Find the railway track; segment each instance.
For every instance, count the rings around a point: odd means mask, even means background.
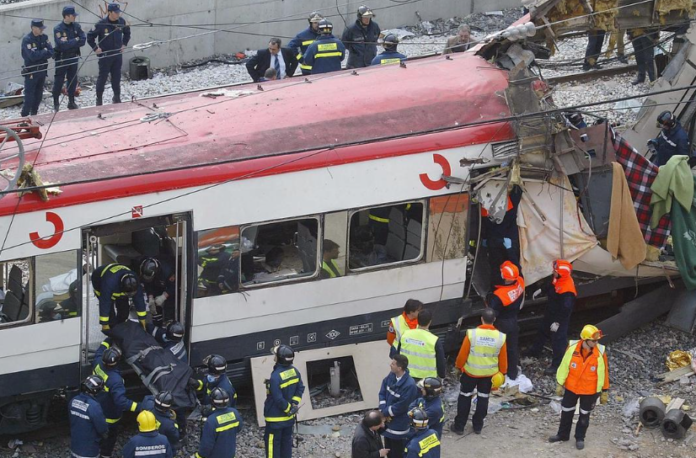
[[[580,82],[589,81],[603,77],[610,77],[626,73],[632,72],[637,70],[637,65],[626,65],[628,66],[614,67],[591,71],[570,74],[548,78],[546,80],[551,84],[557,84],[576,81]]]

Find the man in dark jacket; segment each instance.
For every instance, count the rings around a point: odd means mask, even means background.
[[[415,382],[408,372],[408,357],[399,354],[393,356],[390,366],[390,374],[383,380],[379,395],[379,408],[387,423],[386,428],[383,434],[385,439],[385,446],[390,449],[389,458],[403,458],[407,439],[410,429],[410,421],[408,415],[409,405],[418,398],[418,390]]]
[[[236,454],[237,435],[243,426],[242,415],[234,408],[229,406],[230,402],[229,394],[225,390],[218,387],[213,389],[210,394],[214,410],[207,419],[202,429],[200,442],[198,452],[193,456],[196,458],[234,458]]]
[[[294,52],[297,52],[296,58],[298,60],[302,75],[310,75],[312,72],[312,68],[310,65],[306,65],[303,60],[304,54],[308,48],[320,35],[318,28],[318,24],[324,17],[318,12],[314,11],[308,16],[309,27],[305,30],[297,34],[288,44],[288,48]]]
[[[130,312],[130,300],[133,301],[141,325],[145,328],[147,312],[142,288],[134,272],[124,265],[114,263],[100,266],[95,269],[91,276],[91,281],[95,294],[99,301],[99,320],[103,332],[111,330],[114,326],[127,320]]]
[[[321,34],[308,48],[303,58],[304,63],[312,67],[312,74],[318,74],[341,70],[341,63],[345,56],[345,47],[341,41],[334,37],[332,33],[333,29],[332,23],[326,19],[322,19],[319,23],[319,30]]]
[[[55,47],[55,74],[52,95],[53,95],[54,109],[57,112],[60,108],[60,96],[64,82],[67,76],[67,91],[69,98],[68,109],[78,109],[74,99],[78,81],[77,80],[78,63],[80,54],[80,48],[86,44],[86,36],[79,23],[75,22],[78,14],[73,6],[65,6],[62,11],[63,21],[54,27]]]
[[[172,448],[173,453],[177,452],[179,447],[180,435],[179,427],[176,422],[176,415],[172,409],[173,397],[169,391],[164,390],[159,392],[156,396],[149,395],[144,398],[141,404],[143,410],[151,412],[156,419],[158,432],[166,437]]]
[[[658,125],[662,128],[657,138],[648,141],[648,145],[654,147],[656,151],[656,160],[653,160],[657,166],[662,166],[666,164],[673,155],[682,155],[691,156],[690,152],[688,135],[670,111],[663,111],[657,118]]]
[[[382,441],[378,431],[385,426],[383,414],[378,410],[373,410],[366,413],[362,421],[356,428],[352,442],[352,449],[351,458],[382,458],[387,456],[390,450],[383,447]]]
[[[249,60],[246,64],[247,69],[254,82],[259,82],[264,76],[267,69],[272,68],[276,69],[276,79],[280,80],[286,78],[293,76],[298,65],[298,60],[291,49],[281,47],[282,43],[281,39],[277,38],[271,38],[267,49],[258,50],[256,55]]]
[[[45,28],[42,19],[35,19],[31,21],[31,32],[24,36],[21,45],[21,53],[24,63],[22,74],[24,77],[24,103],[21,112],[21,116],[25,117],[30,115],[36,115],[40,104],[42,100],[44,85],[47,74],[48,61],[54,54],[53,48],[47,37],[43,32]]]
[[[342,41],[350,52],[347,64],[347,68],[361,68],[370,66],[377,54],[377,42],[381,32],[379,25],[373,21],[374,14],[369,7],[362,5],[358,9],[356,22],[344,30],[342,37]]]
[[[101,437],[108,433],[108,425],[100,404],[94,397],[104,390],[104,381],[96,375],[89,375],[81,385],[81,393],[72,399],[69,405],[71,440],[70,450],[73,456],[81,456],[87,458],[99,457]]]

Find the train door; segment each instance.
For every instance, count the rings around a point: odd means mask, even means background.
[[[99,321],[99,305],[90,280],[92,273],[100,266],[113,263],[123,264],[139,275],[141,262],[148,257],[156,259],[164,272],[170,271],[174,284],[168,286],[169,292],[163,306],[163,322],[176,319],[186,327],[189,320],[190,290],[190,230],[190,215],[186,213],[156,217],[87,228],[83,230],[83,248],[85,259],[85,280],[82,287],[84,310],[82,328],[82,367],[91,365],[92,355],[104,338]],[[153,294],[144,298],[148,304],[149,320],[157,313]]]

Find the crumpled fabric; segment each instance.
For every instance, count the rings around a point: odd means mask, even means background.
[[[612,255],[614,259],[619,259],[625,269],[631,270],[646,259],[646,245],[635,211],[631,195],[628,186],[623,167],[617,162],[612,163],[613,172],[610,214],[607,241],[607,249]]]
[[[689,352],[680,350],[675,350],[670,353],[666,359],[666,363],[667,368],[671,371],[678,369],[682,367],[691,366],[692,358]]]
[[[665,165],[660,168],[657,176],[651,186],[652,195],[650,202],[652,212],[650,222],[651,228],[655,228],[658,224],[663,215],[670,213],[672,209],[672,203],[673,197],[689,214],[694,196],[693,176],[688,163],[689,156],[679,155],[671,157]]]

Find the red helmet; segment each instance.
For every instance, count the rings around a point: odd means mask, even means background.
[[[501,269],[501,275],[504,280],[515,281],[519,276],[519,270],[516,265],[509,261],[505,261],[501,266],[500,271]]]

